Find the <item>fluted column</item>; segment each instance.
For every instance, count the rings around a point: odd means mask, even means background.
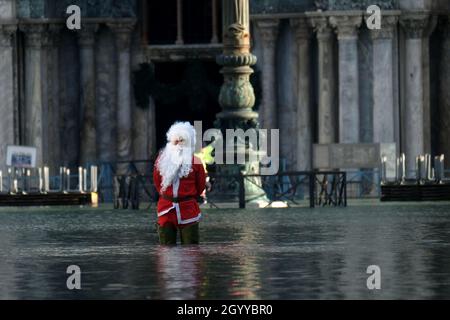
[[[17,129],[15,126],[15,107],[14,76],[14,52],[12,44],[12,38],[18,26],[13,24],[10,25],[0,25],[0,108],[0,126],[1,130],[0,139],[0,171],[6,162],[6,149],[7,145],[12,145],[16,143],[18,138],[15,133]]]
[[[134,28],[134,23],[119,23],[110,25],[115,34],[116,43],[118,54],[117,88],[117,161],[127,161],[131,160],[132,152],[132,125],[131,102],[131,71],[130,67],[131,61],[130,49],[131,39],[131,33]],[[123,174],[126,170],[126,165],[119,165],[117,168],[118,174]]]
[[[47,147],[45,138],[46,132],[45,106],[45,100],[44,93],[42,89],[43,81],[43,73],[44,67],[42,63],[44,54],[45,34],[47,30],[47,26],[42,24],[32,25],[22,25],[21,28],[25,34],[25,111],[22,118],[23,123],[25,127],[25,134],[24,141],[26,145],[36,147],[37,151],[37,155],[36,160],[37,166],[41,166],[45,164],[47,157],[46,151]]]
[[[183,1],[181,0],[177,0],[177,38],[175,44],[180,45],[184,44],[183,35]]]
[[[393,57],[393,40],[398,20],[398,16],[384,16],[383,21],[383,27],[379,30],[370,30],[373,43],[373,66],[375,71],[373,75],[373,141],[376,143],[391,143],[395,142],[395,128],[394,83],[393,72],[394,68]]]
[[[297,158],[296,169],[299,171],[307,171],[311,169],[312,153],[312,116],[310,90],[311,86],[310,79],[310,66],[311,62],[310,51],[310,42],[312,34],[311,30],[306,18],[291,19],[290,23],[294,30],[295,34],[296,44],[298,49],[297,58],[297,71],[298,80],[296,108],[297,112],[296,127],[297,125],[296,136],[296,160]]]
[[[81,117],[82,121],[81,126],[80,164],[84,165],[96,162],[96,128],[95,123],[96,105],[95,84],[96,86],[95,65],[95,34],[98,28],[97,24],[87,24],[78,32],[78,40],[80,51],[80,62],[81,66],[80,70],[81,90]]]
[[[439,131],[440,135],[439,140],[440,142],[439,151],[445,155],[446,168],[450,167],[450,18],[443,21],[440,27],[442,32],[442,34],[440,68],[439,91],[439,116],[440,122]]]
[[[406,14],[401,17],[400,22],[405,32],[406,37],[405,46],[406,55],[405,68],[406,75],[405,78],[405,109],[403,113],[403,120],[404,150],[407,159],[406,164],[409,178],[414,175],[415,165],[415,158],[419,155],[424,153],[424,98],[423,75],[422,38],[425,30],[428,24],[428,14]]]
[[[330,17],[330,23],[336,28],[339,47],[339,143],[358,143],[360,133],[359,118],[359,80],[358,57],[358,30],[362,22],[362,16],[358,14],[354,16],[348,15]]]
[[[335,98],[335,72],[333,60],[333,33],[326,16],[316,15],[311,15],[310,22],[314,29],[318,40],[318,82],[319,96],[318,119],[318,139],[320,144],[336,143],[336,113],[334,100]]]
[[[276,80],[275,76],[276,72],[275,58],[276,48],[276,42],[278,34],[279,21],[275,19],[265,19],[263,20],[256,20],[255,25],[258,29],[261,36],[262,44],[262,99],[259,111],[260,127],[267,129],[273,129],[277,128],[277,113],[276,84]]]
[[[61,38],[61,33],[63,26],[60,24],[50,24],[48,28],[48,38],[49,36],[47,56],[49,61],[48,66],[47,80],[48,84],[48,138],[49,154],[47,164],[54,174],[62,164],[61,127],[61,114],[59,72],[59,46]]]

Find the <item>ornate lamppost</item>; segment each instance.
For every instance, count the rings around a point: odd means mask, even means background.
[[[253,88],[250,82],[250,77],[253,72],[251,66],[256,65],[257,59],[250,51],[250,21],[249,0],[223,0],[223,53],[217,57],[217,63],[223,67],[221,71],[225,79],[220,92],[219,100],[222,110],[217,116],[216,126],[224,133],[228,129],[241,130],[256,129],[258,125],[257,121],[258,113],[253,111],[255,96]],[[217,173],[225,175],[254,174],[259,173],[259,162],[249,159],[257,159],[259,153],[257,145],[253,145],[245,141],[241,141],[246,148],[238,148],[233,144],[233,151],[228,144],[225,153],[231,152],[238,158],[240,153],[250,160],[243,164],[236,164],[216,165]],[[246,201],[267,201],[265,193],[261,187],[262,183],[259,177],[246,178],[244,183]],[[220,187],[225,188],[224,183],[219,183]]]

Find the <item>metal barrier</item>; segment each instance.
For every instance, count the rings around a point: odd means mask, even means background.
[[[207,201],[213,206],[218,208],[224,203],[235,202],[239,203],[239,208],[245,208],[248,203],[263,198],[268,200],[267,207],[277,201],[283,201],[289,206],[296,206],[301,205],[301,202],[306,200],[311,208],[318,206],[347,206],[346,173],[335,171],[326,171],[322,172],[289,172],[279,173],[273,176],[254,175],[222,175],[210,174],[212,186],[212,190],[207,193]]]

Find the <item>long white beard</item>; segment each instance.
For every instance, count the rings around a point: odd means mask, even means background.
[[[169,142],[161,153],[161,154],[157,163],[157,167],[159,171],[162,178],[161,187],[164,192],[173,182],[176,177],[180,178],[187,177],[192,170],[192,158],[193,154],[190,147],[185,147],[178,145],[174,145]]]

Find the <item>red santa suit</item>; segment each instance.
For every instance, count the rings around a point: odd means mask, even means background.
[[[172,224],[176,227],[181,227],[198,222],[201,218],[201,212],[196,199],[201,195],[205,188],[206,176],[204,168],[200,161],[197,157],[193,157],[192,164],[192,168],[190,172],[186,177],[180,178],[176,177],[170,186],[163,191],[161,186],[162,178],[157,166],[155,164],[153,174],[154,184],[160,196],[157,206],[158,223],[162,228],[167,224]]]

